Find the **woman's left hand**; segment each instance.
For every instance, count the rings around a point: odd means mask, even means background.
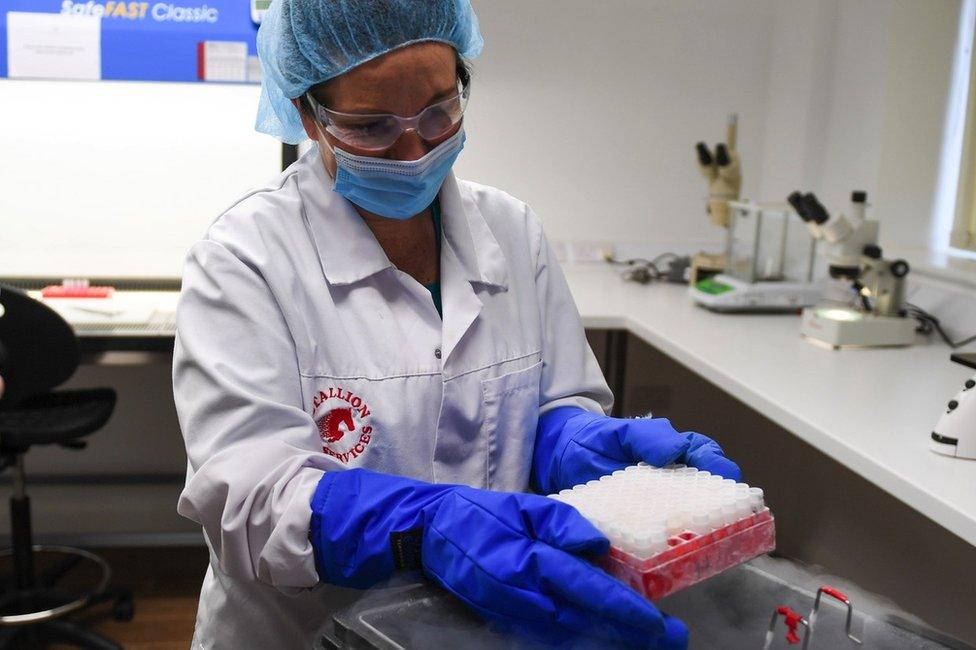
[[[706,436],[693,432],[679,432],[664,418],[633,419],[613,418],[571,407],[565,407],[548,412],[540,418],[537,436],[537,448],[541,439],[551,438],[554,432],[558,438],[553,445],[540,445],[551,449],[549,462],[534,462],[535,484],[545,492],[553,492],[571,487],[641,462],[660,467],[676,463],[681,463],[737,481],[741,480],[741,471],[737,464],[727,458],[718,443]]]

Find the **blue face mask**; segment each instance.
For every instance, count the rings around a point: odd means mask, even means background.
[[[458,132],[437,146],[419,160],[404,161],[354,155],[337,148],[333,149],[337,167],[336,177],[333,189],[351,202],[368,211],[384,217],[402,220],[408,219],[423,211],[433,202],[453,164],[464,146],[465,135],[462,127]]]

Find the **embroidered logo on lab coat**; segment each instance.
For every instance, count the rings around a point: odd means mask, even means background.
[[[342,388],[343,387],[330,387],[320,390],[313,400],[313,417],[316,421],[323,446],[323,452],[346,464],[365,452],[372,439],[373,427],[368,423],[371,411],[368,405],[362,397]]]

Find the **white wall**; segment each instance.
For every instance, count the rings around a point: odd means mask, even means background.
[[[702,212],[705,187],[695,170],[690,145],[701,138],[713,142],[723,137],[726,113],[740,112],[740,144],[745,176],[743,195],[761,200],[783,200],[793,189],[815,190],[831,210],[847,210],[851,189],[866,189],[882,226],[882,243],[899,248],[930,245],[948,96],[960,14],[960,0],[932,0],[622,1],[597,5],[581,0],[474,0],[486,38],[485,54],[475,62],[476,80],[469,123],[472,138],[458,169],[469,177],[502,187],[530,202],[542,216],[552,239],[650,243],[719,240],[722,235],[709,225]]]
[[[888,79],[879,162],[878,210],[881,215],[887,216],[885,241],[904,246],[926,246],[933,226],[946,110],[961,4],[956,0],[940,0],[933,3],[901,0],[896,4],[890,32]]]
[[[875,189],[877,160],[884,103],[887,36],[891,7],[890,0],[867,0],[860,2],[785,0],[777,4],[773,50],[770,60],[769,108],[766,117],[767,135],[762,160],[760,194],[768,200],[778,197],[781,201],[792,190],[803,189],[816,191],[829,207],[847,201],[852,188],[871,190]]]
[[[530,203],[544,220],[551,239],[572,240],[634,241],[721,240],[722,232],[710,225],[704,212],[707,190],[695,167],[694,142],[724,140],[727,114],[740,112],[739,146],[745,165],[745,187],[751,194],[759,187],[757,162],[763,147],[768,62],[774,3],[766,0],[628,0],[598,3],[580,0],[474,0],[486,41],[485,53],[477,61],[468,123],[470,143],[457,166],[461,175],[502,188]]]
[[[776,31],[770,65],[768,131],[763,158],[761,193],[767,197],[782,197],[795,188],[816,191],[830,211],[846,211],[851,189],[867,190],[874,216],[882,221],[882,244],[905,248],[947,242],[929,242],[936,219],[936,196],[949,89],[960,14],[960,0],[821,0],[814,2],[783,0],[776,8]]]
[[[832,66],[824,93],[825,100],[822,146],[821,167],[809,182],[821,186],[824,200],[835,206],[846,208],[852,190],[866,190],[877,208],[875,216],[888,218],[882,214],[885,198],[879,194],[879,158],[882,150],[884,117],[890,104],[888,96],[899,81],[896,74],[888,74],[893,65],[890,30],[893,14],[898,13],[898,6],[890,0],[866,0],[862,2],[839,2],[835,13],[832,57],[823,59]],[[936,116],[941,116],[942,104],[937,100],[929,106]]]
[[[473,138],[458,167],[463,174],[504,188],[530,202],[542,216],[552,239],[627,242],[695,241],[721,237],[702,215],[704,185],[695,170],[690,145],[700,139],[721,140],[726,113],[740,112],[740,144],[745,174],[744,195],[761,200],[783,200],[790,191],[801,188],[817,192],[831,210],[846,210],[852,189],[867,189],[882,227],[882,243],[900,248],[930,245],[950,80],[960,12],[960,0],[916,0],[638,1],[595,4],[578,0],[474,0],[486,36],[486,51],[478,62],[469,125]],[[605,115],[611,119],[593,128],[595,118]]]

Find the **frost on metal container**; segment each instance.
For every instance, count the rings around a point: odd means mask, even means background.
[[[772,550],[775,546],[774,518],[764,502],[761,489],[682,465],[657,468],[642,463],[550,496],[575,507],[611,540],[611,552],[602,562],[607,571],[650,599],[656,600]]]

